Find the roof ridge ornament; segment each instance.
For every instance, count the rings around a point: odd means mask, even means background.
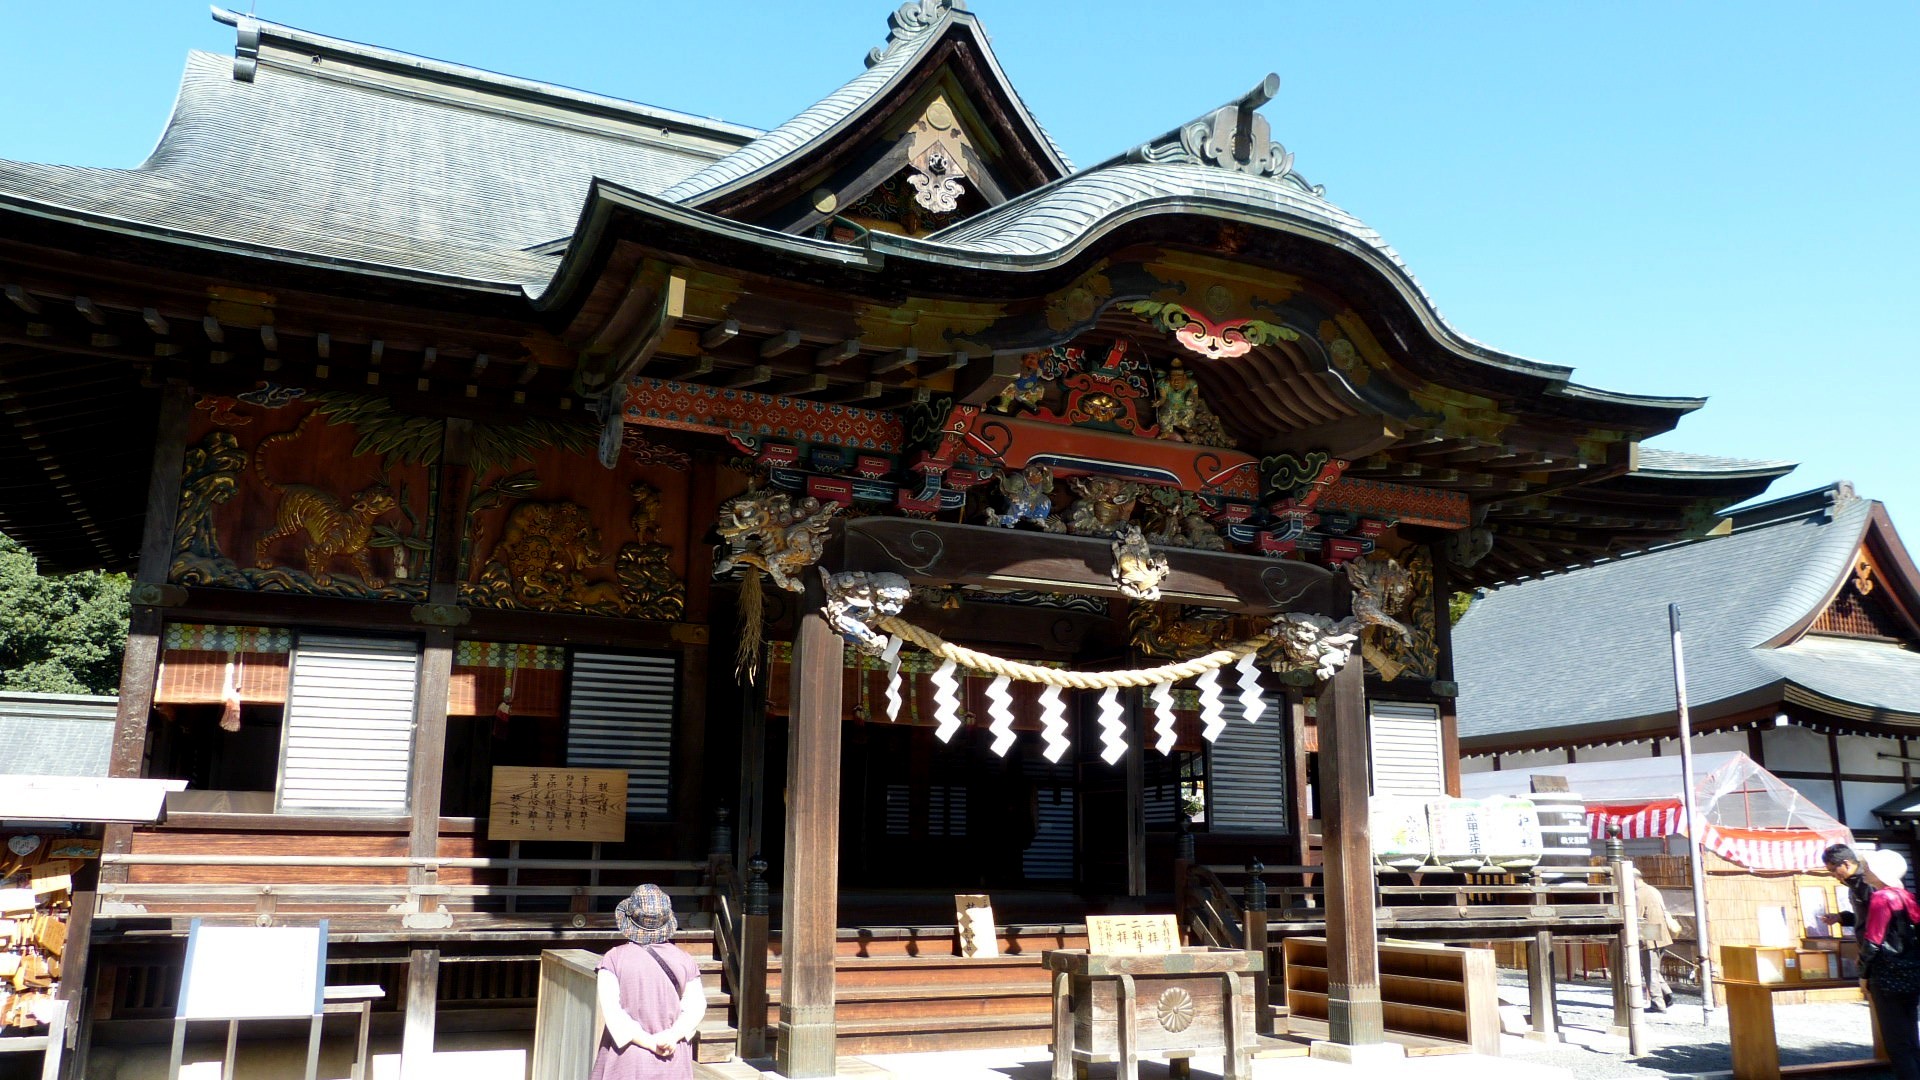
[[[865,62],[868,68],[874,67],[909,42],[926,33],[951,12],[965,9],[964,0],[909,0],[888,17],[889,32],[885,44],[871,49]]]
[[[1277,73],[1269,73],[1258,85],[1238,99],[1135,148],[1126,155],[1131,160],[1153,164],[1186,164],[1209,165],[1250,175],[1290,180],[1308,194],[1324,195],[1324,187],[1309,184],[1293,170],[1294,155],[1272,138],[1270,124],[1256,111],[1276,96],[1281,82]]]

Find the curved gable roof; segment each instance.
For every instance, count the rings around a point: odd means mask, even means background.
[[[1504,587],[1479,597],[1453,632],[1460,730],[1468,751],[1532,741],[1564,742],[1571,728],[1596,741],[1633,736],[1635,722],[1674,714],[1667,604],[1679,605],[1691,707],[1702,720],[1733,712],[1805,673],[1796,653],[1768,648],[1770,641],[1804,623],[1822,608],[1851,566],[1876,505],[1837,485],[1742,511],[1730,535],[1680,544],[1557,576]],[[1903,709],[1920,715],[1920,692]]]
[[[889,19],[892,31],[886,46],[873,50],[867,70],[818,102],[738,150],[659,193],[663,199],[702,207],[767,179],[772,173],[801,161],[834,142],[857,123],[882,106],[941,42],[954,37],[964,39],[982,60],[996,91],[1012,104],[1012,119],[1026,141],[1040,149],[1044,163],[1058,176],[1067,174],[1072,168],[1064,153],[1026,108],[1002,70],[977,19],[950,0],[923,0],[906,4]]]

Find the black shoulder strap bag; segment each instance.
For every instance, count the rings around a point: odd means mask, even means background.
[[[655,950],[652,946],[647,946],[645,950],[648,956],[656,962],[667,977],[675,992],[676,998],[684,993],[680,980],[669,965]]]

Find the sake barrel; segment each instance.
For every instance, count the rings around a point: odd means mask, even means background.
[[[1370,796],[1370,838],[1376,867],[1406,872],[1419,868],[1428,862],[1432,848],[1425,803],[1421,797],[1388,794]]]
[[[1429,801],[1427,807],[1433,845],[1433,862],[1457,871],[1474,872],[1484,869],[1487,863],[1486,849],[1481,831],[1480,801],[1472,799],[1435,798]]]
[[[1528,798],[1513,796],[1495,796],[1481,800],[1480,814],[1482,839],[1489,865],[1510,873],[1518,873],[1530,870],[1539,862],[1542,854],[1542,840],[1536,805]]]
[[[1541,833],[1541,855],[1537,867],[1548,877],[1582,876],[1591,865],[1594,843],[1590,837],[1583,797],[1576,793],[1554,792],[1535,792],[1528,797],[1534,805]]]

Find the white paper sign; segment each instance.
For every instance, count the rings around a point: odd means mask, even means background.
[[[326,923],[313,927],[203,926],[196,920],[190,934],[177,1016],[186,1019],[306,1018],[320,1012],[323,1006]]]

